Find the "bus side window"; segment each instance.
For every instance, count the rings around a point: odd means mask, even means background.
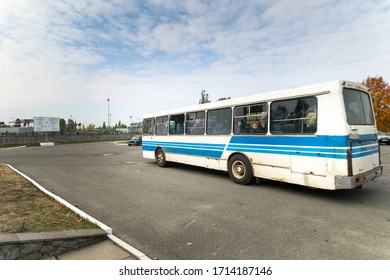
[[[208,111],[207,116],[207,134],[212,135],[229,135],[231,132],[232,111],[231,108],[223,108],[225,109],[220,109],[212,110]]]
[[[205,127],[205,112],[203,111],[198,111],[200,112],[187,113],[186,116],[186,124],[185,131],[186,135],[204,135]]]
[[[170,116],[169,127],[169,134],[172,135],[184,134],[184,114],[179,114],[181,115],[174,115]]]
[[[151,119],[145,119],[143,122],[143,134],[146,135],[153,135],[154,133],[154,129],[155,119],[153,118],[149,118]]]
[[[314,97],[305,97],[307,98],[292,99],[290,100],[276,101],[271,104],[271,133],[276,134],[314,134],[317,130],[317,99]]]
[[[266,134],[268,130],[267,125],[268,127],[268,115],[267,111],[268,107],[267,104],[256,104],[252,105],[239,106],[234,108],[234,126],[233,130],[234,134]]]
[[[167,135],[168,133],[168,116],[164,116],[162,117],[157,117],[156,120],[156,135]]]

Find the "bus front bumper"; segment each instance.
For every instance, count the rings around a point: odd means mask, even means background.
[[[362,187],[362,185],[370,181],[372,181],[381,176],[382,176],[383,172],[383,166],[379,166],[367,172],[352,176],[336,176],[335,181],[335,188],[338,189],[347,189],[358,188]]]

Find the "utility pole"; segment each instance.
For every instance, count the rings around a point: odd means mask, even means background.
[[[110,127],[110,116],[109,103],[110,99],[108,98],[107,97],[108,107],[108,127]]]

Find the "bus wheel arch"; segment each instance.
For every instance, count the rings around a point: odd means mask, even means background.
[[[255,177],[253,175],[253,170],[251,162],[248,158],[248,157],[243,154],[239,153],[235,153],[230,156],[228,160],[228,171],[229,175],[233,182],[239,184],[243,185],[247,185],[252,183],[255,181]]]
[[[155,158],[156,162],[160,167],[164,167],[168,166],[168,161],[167,163],[165,153],[163,149],[164,148],[158,147],[155,152]]]

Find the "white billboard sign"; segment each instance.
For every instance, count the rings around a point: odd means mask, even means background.
[[[60,131],[60,118],[54,117],[34,117],[34,131],[37,132],[56,132]]]

